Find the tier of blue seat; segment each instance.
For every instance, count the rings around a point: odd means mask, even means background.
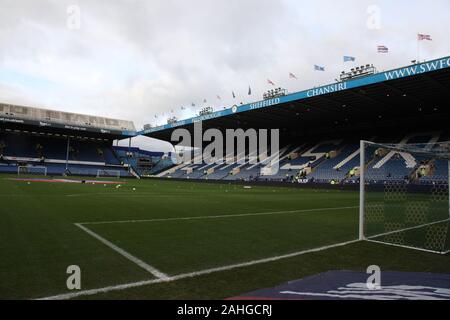
[[[48,159],[61,160],[65,160],[67,155],[67,139],[54,137],[14,133],[0,133],[0,144],[4,145],[3,156],[10,156],[32,158],[39,158],[42,156]],[[69,160],[88,162],[102,162],[114,165],[119,165],[120,163],[113,153],[110,142],[94,140],[78,139],[70,139],[70,147]],[[39,152],[37,148],[38,144],[43,147]]]
[[[53,136],[21,133],[19,132],[8,132],[2,131],[0,134],[0,154],[3,158],[14,157],[20,158],[39,159],[43,158],[43,163],[21,160],[20,165],[27,164],[31,166],[46,166],[48,175],[59,175],[66,172],[66,167],[65,163],[51,163],[57,161],[62,161],[66,160],[67,154],[67,138]],[[97,175],[98,170],[117,170],[121,171],[121,176],[129,176],[128,170],[120,166],[120,162],[112,149],[110,141],[100,140],[72,138],[69,145],[69,161],[78,163],[69,165],[69,172],[74,175]],[[16,173],[19,162],[10,160],[1,162],[0,168],[0,172],[5,172]]]
[[[316,158],[302,155],[315,144],[306,144],[301,147],[295,146],[286,146],[280,155],[279,170],[273,176],[261,176],[261,169],[263,165],[239,164],[229,165],[207,165],[206,163],[194,165],[183,166],[171,174],[170,177],[177,178],[219,180],[249,180],[291,181],[297,178],[301,178],[311,181],[328,183],[332,181],[356,180],[360,178],[356,175],[352,175],[351,171],[360,166],[359,142],[346,142],[338,144],[320,144],[310,152],[318,155]],[[379,168],[374,167],[385,157],[375,155],[376,147],[366,149],[366,179],[371,181],[408,180],[413,172],[422,164],[430,160],[429,156],[414,155],[415,165],[408,165],[407,160],[397,153],[387,161]],[[438,159],[435,163],[436,169],[434,175],[421,178],[423,182],[440,180],[443,176],[448,178],[448,168],[446,162]],[[411,137],[407,142],[415,144],[428,143],[433,135],[425,134]],[[300,175],[299,168],[303,165],[307,165],[313,169],[309,174]],[[301,155],[291,161],[287,155],[296,150]],[[232,174],[233,169],[239,167],[240,172]],[[209,168],[215,169],[213,173],[206,173]],[[400,142],[404,137],[399,137],[396,139]],[[193,170],[188,174],[186,169]],[[349,161],[342,164],[348,157]],[[337,154],[330,155],[333,151]]]

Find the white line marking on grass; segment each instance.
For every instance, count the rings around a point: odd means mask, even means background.
[[[431,253],[435,253],[445,255],[449,253],[450,251],[446,251],[442,248],[443,251],[434,250],[417,247],[399,244],[387,242],[387,241],[374,240],[374,239],[398,233],[405,232],[422,228],[433,225],[440,224],[447,222],[450,222],[450,219],[445,219],[443,220],[437,221],[420,225],[402,229],[392,231],[372,236],[366,238],[365,240],[371,242],[384,245],[397,247],[416,250]]]
[[[52,296],[36,299],[37,300],[64,300],[76,298],[78,297],[94,295],[103,293],[107,293],[113,291],[119,291],[128,289],[138,287],[154,284],[165,282],[168,280],[157,279],[149,280],[131,283],[124,284],[95,289],[79,291],[71,293],[63,294]]]
[[[443,223],[448,222],[450,222],[450,219],[446,219],[438,221],[437,221],[420,225],[406,228],[402,229],[395,230],[388,232],[371,236],[366,239],[374,239],[380,237],[386,236],[402,232],[404,232],[419,229],[425,227]]]
[[[344,246],[359,242],[362,240],[357,239],[349,241],[317,248],[305,250],[289,254],[283,255],[257,260],[210,269],[207,269],[195,272],[182,274],[171,277],[143,281],[124,284],[95,289],[81,291],[52,296],[39,299],[40,300],[62,300],[105,293],[124,290],[153,284],[171,282],[179,280],[201,276],[223,271],[228,271],[233,269],[251,266],[264,263],[271,262],[294,257],[306,254],[318,252],[330,249]]]
[[[280,260],[294,257],[310,253],[318,252],[351,244],[362,241],[357,239],[349,241],[330,245],[317,248],[309,249],[297,252],[256,260],[220,267],[208,269],[204,270],[180,275],[171,277],[169,280],[173,281],[182,279],[186,278],[190,278],[222,271],[228,271],[233,269],[251,266],[264,263],[272,262]]]
[[[193,193],[189,193],[169,194],[171,193],[163,194],[157,194],[135,193],[115,193],[115,191],[111,191],[110,193],[89,193],[69,194],[65,194],[61,195],[57,194],[45,194],[41,193],[33,194],[0,194],[0,197],[24,197],[22,198],[29,197],[62,197],[60,196],[68,197],[72,197],[97,196],[120,197],[161,197],[194,196],[203,196],[200,194]]]
[[[372,243],[374,243],[389,246],[398,247],[402,248],[407,249],[425,252],[430,253],[439,254],[444,255],[448,253],[435,250],[430,250],[418,247],[409,246],[386,242],[369,239],[365,240]]]
[[[78,224],[83,225],[92,225],[115,224],[133,223],[154,222],[182,221],[191,220],[217,219],[228,218],[243,217],[252,216],[275,215],[287,214],[294,213],[304,213],[322,211],[336,211],[350,209],[355,209],[360,207],[358,206],[351,206],[347,207],[321,208],[320,208],[285,211],[262,212],[256,213],[236,214],[226,215],[202,216],[186,217],[163,218],[140,220],[133,220],[111,221],[89,222],[83,222]]]
[[[112,243],[89,229],[81,225],[76,223],[75,225],[91,236],[98,240],[110,248],[129,260],[150,273],[161,280],[165,280],[169,278],[168,276],[155,268],[147,264],[141,260],[122,249]]]
[[[193,195],[197,195],[194,193],[142,193],[117,193],[121,191],[119,191],[111,190],[111,192],[93,193],[88,193],[68,194],[64,196],[69,197],[73,197],[94,196],[106,196],[111,197],[126,196],[126,197],[133,196],[145,197],[166,196],[176,196]]]

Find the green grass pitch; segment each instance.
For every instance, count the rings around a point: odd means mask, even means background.
[[[245,189],[241,186],[153,180],[124,180],[120,189],[110,185],[66,184],[10,181],[11,176],[2,175],[0,181],[0,299],[35,299],[74,293],[66,288],[67,266],[76,265],[81,267],[82,291],[104,288],[117,288],[103,292],[95,291],[75,298],[89,299],[222,299],[330,270],[365,270],[370,265],[377,264],[384,270],[450,273],[450,257],[366,242],[357,242],[321,251],[289,256],[282,259],[269,259],[311,249],[352,241],[358,238],[358,196],[357,192],[265,187]],[[158,277],[80,228],[77,223],[134,257],[165,274],[171,281],[154,281]],[[249,265],[232,268],[227,267],[248,262]],[[251,263],[265,258],[270,260],[263,263]],[[141,283],[128,288],[127,284]],[[215,271],[195,274],[207,270]]]

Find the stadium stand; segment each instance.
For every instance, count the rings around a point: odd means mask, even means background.
[[[101,173],[105,174],[111,172],[122,177],[128,177],[133,176],[133,171],[130,165],[121,162],[112,147],[113,140],[127,137],[135,132],[134,124],[127,121],[41,109],[30,107],[0,104],[0,118],[2,125],[0,129],[0,172],[11,173],[18,173],[19,168],[23,168],[27,171],[32,172],[34,168],[45,168],[47,175],[66,175],[95,176]]]
[[[425,144],[431,148],[436,142],[448,140],[448,108],[439,107],[447,104],[449,80],[449,57],[385,72],[346,82],[311,89],[268,100],[242,105],[201,116],[137,132],[132,122],[35,108],[0,104],[0,172],[14,172],[19,165],[46,165],[50,174],[64,174],[68,165],[70,173],[92,175],[103,169],[111,170],[116,169],[125,175],[180,179],[235,181],[259,181],[295,183],[345,184],[358,182],[360,161],[359,143],[361,139],[382,143],[411,144]],[[140,135],[168,141],[175,128],[191,129],[196,122],[201,122],[207,127],[220,129],[265,129],[276,128],[280,130],[280,148],[278,163],[271,168],[251,161],[257,155],[247,154],[244,163],[227,163],[227,159],[236,155],[227,155],[221,162],[209,163],[208,160],[192,164],[174,164],[172,154],[157,153],[129,147],[113,147],[113,141],[127,139]],[[372,183],[391,181],[422,183],[435,183],[446,170],[446,162],[401,152],[374,149],[366,157],[366,179]]]
[[[93,176],[98,174],[98,170],[119,170],[121,176],[130,176],[127,169],[119,161],[108,142],[101,139],[94,141],[91,139],[72,139],[70,144],[68,156],[68,172],[66,171],[67,141],[61,137],[15,132],[0,132],[0,145],[4,146],[0,148],[3,164],[0,168],[0,172],[17,172],[17,166],[43,166],[47,167],[47,174],[54,175],[70,174],[75,175]]]
[[[200,164],[183,164],[160,173],[160,177],[165,177],[183,179],[241,181],[271,181],[295,183],[355,183],[359,179],[358,170],[360,164],[359,141],[343,140],[327,141],[311,144],[305,144],[297,146],[287,146],[280,149],[279,164],[279,170],[276,174],[265,176],[262,172],[263,164],[250,164],[247,156],[245,164],[208,164],[204,162]],[[423,183],[431,183],[439,181],[440,177],[446,176],[447,162],[438,160],[432,163],[433,169],[430,174],[421,176],[420,179],[413,179],[413,173],[430,160],[423,156],[413,156],[407,153],[397,152],[384,153],[380,150],[373,149],[367,160],[366,178],[373,183],[383,183],[387,181],[393,181]],[[380,141],[398,141],[398,145],[406,144],[427,144],[430,148],[437,142],[449,140],[439,132],[407,134],[401,138],[381,138]]]
[[[403,67],[309,89],[279,97],[224,109],[205,116],[200,116],[143,130],[139,134],[170,142],[174,130],[181,128],[192,132],[196,124],[201,121],[203,128],[215,128],[223,133],[230,129],[253,129],[257,131],[263,129],[279,129],[280,144],[279,169],[274,175],[267,175],[274,169],[250,164],[248,156],[245,164],[180,164],[158,174],[162,178],[205,180],[277,182],[307,184],[355,184],[359,181],[360,159],[360,140],[389,144],[424,144],[431,148],[438,142],[448,141],[448,127],[449,109],[445,107],[448,103],[450,83],[450,56],[430,61],[426,61]],[[374,149],[367,153],[365,166],[366,180],[370,183],[376,184],[394,181],[401,183],[435,184],[441,176],[446,176],[446,162],[429,158],[424,155],[412,155],[406,152],[380,150]]]

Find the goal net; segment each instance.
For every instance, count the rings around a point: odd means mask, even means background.
[[[39,175],[46,176],[47,174],[47,167],[43,166],[18,166],[18,167],[17,171],[18,175]]]
[[[360,239],[380,243],[442,254],[450,253],[450,211],[449,200],[450,142],[423,144],[383,144],[361,141],[361,162],[359,170],[360,190]]]
[[[97,171],[97,178],[105,177],[112,178],[119,178],[121,177],[121,173],[120,170],[113,170],[103,169]]]

